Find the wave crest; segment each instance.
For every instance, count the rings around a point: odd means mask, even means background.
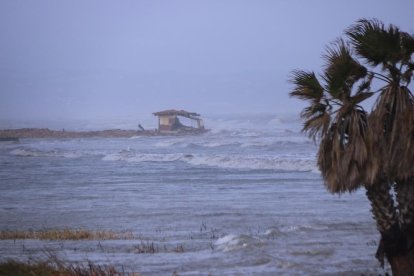
[[[72,158],[78,158],[82,156],[82,154],[76,151],[65,151],[57,149],[55,149],[48,151],[42,151],[34,149],[29,149],[19,148],[11,151],[10,154],[15,156],[28,157],[51,157]]]
[[[264,245],[263,241],[257,238],[247,235],[241,235],[229,234],[225,236],[216,240],[214,244],[217,249],[225,252],[230,251],[238,250],[240,249]]]
[[[192,165],[232,169],[243,169],[266,170],[291,171],[299,171],[303,172],[308,171],[317,171],[315,161],[312,159],[300,159],[287,156],[271,157],[273,156],[253,156],[216,154],[208,155],[196,155],[180,153],[171,153],[167,154],[153,153],[137,153],[134,151],[128,150],[124,150],[117,153],[109,154],[105,155],[101,160],[108,161],[117,161],[134,162],[138,163],[143,162],[171,162],[178,161],[185,162]]]

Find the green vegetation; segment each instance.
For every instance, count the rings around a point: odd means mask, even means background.
[[[361,19],[345,31],[345,39],[338,40],[327,49],[325,56],[326,64],[320,77],[311,71],[294,70],[290,81],[295,85],[290,95],[307,101],[311,104],[302,111],[301,116],[304,121],[303,130],[319,143],[318,165],[328,190],[333,193],[351,192],[361,187],[365,188],[381,237],[376,257],[384,264],[384,257],[390,262],[394,275],[414,275],[414,98],[408,87],[413,77],[414,63],[412,57],[414,50],[414,37],[393,25],[386,26],[379,20]],[[375,95],[377,98],[369,113],[365,108],[371,104],[366,100]]]

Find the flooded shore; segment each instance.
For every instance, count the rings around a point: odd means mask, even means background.
[[[329,194],[325,189],[315,163],[316,146],[299,131],[300,127],[293,122],[271,118],[261,119],[236,119],[214,122],[216,130],[197,136],[143,136],[104,138],[99,137],[59,139],[55,138],[21,139],[19,143],[0,143],[0,194],[0,231],[23,231],[34,232],[46,230],[79,229],[120,233],[131,233],[131,238],[123,239],[61,240],[15,239],[0,240],[0,261],[16,259],[25,261],[43,257],[49,251],[68,262],[89,261],[101,265],[109,264],[127,271],[139,272],[143,275],[170,275],[175,271],[180,275],[250,275],[358,275],[383,274],[389,270],[380,268],[375,256],[378,234],[363,190],[339,196]]]

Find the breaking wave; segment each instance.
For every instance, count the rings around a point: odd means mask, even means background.
[[[296,159],[288,156],[284,157],[268,157],[264,156],[260,157],[255,156],[233,155],[221,155],[217,154],[213,155],[196,155],[180,153],[161,154],[157,153],[136,153],[133,151],[124,150],[117,153],[109,154],[105,155],[101,160],[108,161],[143,162],[168,162],[181,161],[196,166],[202,166],[222,168],[235,169],[273,170],[286,171],[302,171],[300,172],[311,171],[315,172],[317,171],[314,159]]]
[[[263,245],[264,243],[263,241],[257,238],[247,235],[241,235],[229,234],[215,241],[214,246],[219,250],[224,252],[237,250],[245,248],[253,247],[257,247]]]
[[[188,160],[188,162],[194,165],[204,165],[214,167],[218,167],[236,169],[257,169],[289,171],[311,171],[315,170],[315,164],[313,160],[295,159],[290,159],[278,157],[261,157],[253,156],[231,155],[213,155],[211,156],[196,156]]]
[[[270,150],[288,146],[297,147],[297,146],[314,147],[315,145],[309,138],[299,133],[286,131],[276,134],[256,132],[254,131],[229,131],[225,130],[218,134],[208,134],[204,136],[195,137],[166,138],[152,142],[149,142],[156,148],[162,149],[169,148],[195,148],[206,149],[227,147],[231,148],[232,147],[253,148],[257,149]]]
[[[28,157],[51,157],[72,158],[78,158],[82,156],[81,152],[75,151],[65,151],[57,149],[55,149],[47,151],[42,151],[34,149],[27,149],[19,148],[11,151],[10,154],[15,156]]]
[[[109,154],[103,157],[102,160],[107,161],[115,161],[138,162],[166,162],[179,161],[184,159],[186,155],[180,154],[136,154],[132,151],[128,151],[126,150],[118,153]]]
[[[307,138],[299,137],[290,137],[282,138],[276,137],[278,138],[260,139],[218,139],[209,139],[193,141],[181,141],[171,140],[158,142],[154,144],[154,147],[162,149],[166,148],[197,149],[207,149],[222,148],[226,149],[237,148],[250,148],[266,150],[275,150],[289,146],[293,147],[302,146],[311,147],[315,146]]]

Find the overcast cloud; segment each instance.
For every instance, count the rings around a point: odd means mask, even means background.
[[[133,118],[168,108],[176,108],[210,114],[219,113],[262,113],[298,112],[303,103],[288,97],[290,85],[287,81],[290,72],[295,68],[318,70],[322,64],[321,56],[326,45],[342,35],[344,29],[361,17],[378,18],[387,24],[392,23],[409,32],[414,34],[414,0],[382,1],[375,0],[327,1],[156,1],[114,1],[2,0],[0,6],[0,118],[4,120],[56,119],[87,119]]]

